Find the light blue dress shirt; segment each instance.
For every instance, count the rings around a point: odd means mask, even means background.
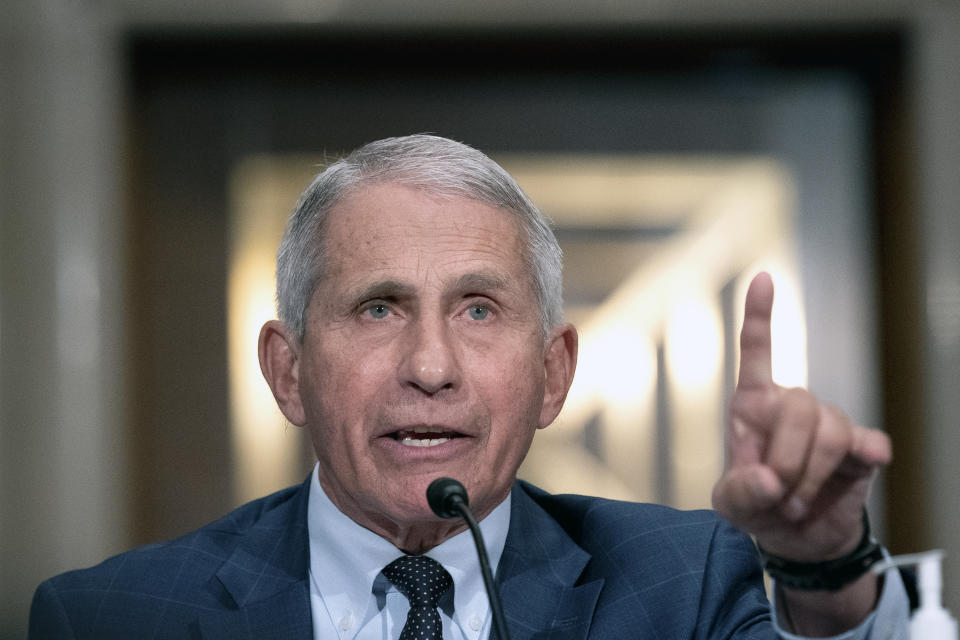
[[[396,640],[403,626],[409,606],[407,599],[380,573],[383,568],[404,553],[376,534],[360,526],[336,508],[321,488],[315,467],[312,477],[308,506],[308,527],[310,543],[310,590],[314,640]],[[444,640],[486,640],[491,627],[491,614],[472,536],[465,530],[425,554],[441,563],[453,579],[453,594],[441,599],[440,608]],[[479,523],[494,574],[502,554],[509,525],[510,501],[509,497]]]

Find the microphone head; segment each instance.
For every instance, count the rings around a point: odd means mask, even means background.
[[[426,494],[428,503],[434,513],[441,518],[452,518],[461,516],[460,506],[468,506],[468,497],[465,487],[458,481],[450,478],[443,477],[434,479],[428,487]]]

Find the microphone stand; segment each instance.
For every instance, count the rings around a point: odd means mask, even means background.
[[[487,553],[480,528],[468,506],[468,500],[466,491],[462,484],[451,478],[438,478],[431,483],[427,491],[427,498],[433,512],[441,518],[463,517],[474,539],[482,575],[492,613],[493,627],[498,640],[510,640],[498,591],[494,582]]]

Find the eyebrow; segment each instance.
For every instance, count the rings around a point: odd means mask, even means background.
[[[469,273],[461,276],[457,279],[455,287],[457,291],[465,292],[475,292],[480,293],[501,291],[508,288],[508,283],[506,279],[498,275],[479,273]]]
[[[415,297],[416,291],[414,286],[397,280],[386,280],[373,283],[352,293],[348,298],[358,302],[373,299],[394,300]],[[470,293],[482,293],[502,291],[508,288],[507,280],[499,275],[479,273],[469,273],[461,276],[456,280],[452,290],[461,294]]]
[[[349,296],[352,300],[360,301],[379,298],[386,299],[394,299],[410,297],[414,295],[414,287],[408,284],[399,281],[391,280],[376,282],[362,289],[359,289]]]

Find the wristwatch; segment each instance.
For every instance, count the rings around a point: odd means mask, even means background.
[[[836,591],[860,578],[876,563],[884,559],[882,548],[872,535],[866,509],[863,509],[863,535],[857,547],[843,557],[819,563],[807,563],[791,561],[768,553],[758,545],[758,549],[764,569],[781,586],[797,590],[816,591]]]

